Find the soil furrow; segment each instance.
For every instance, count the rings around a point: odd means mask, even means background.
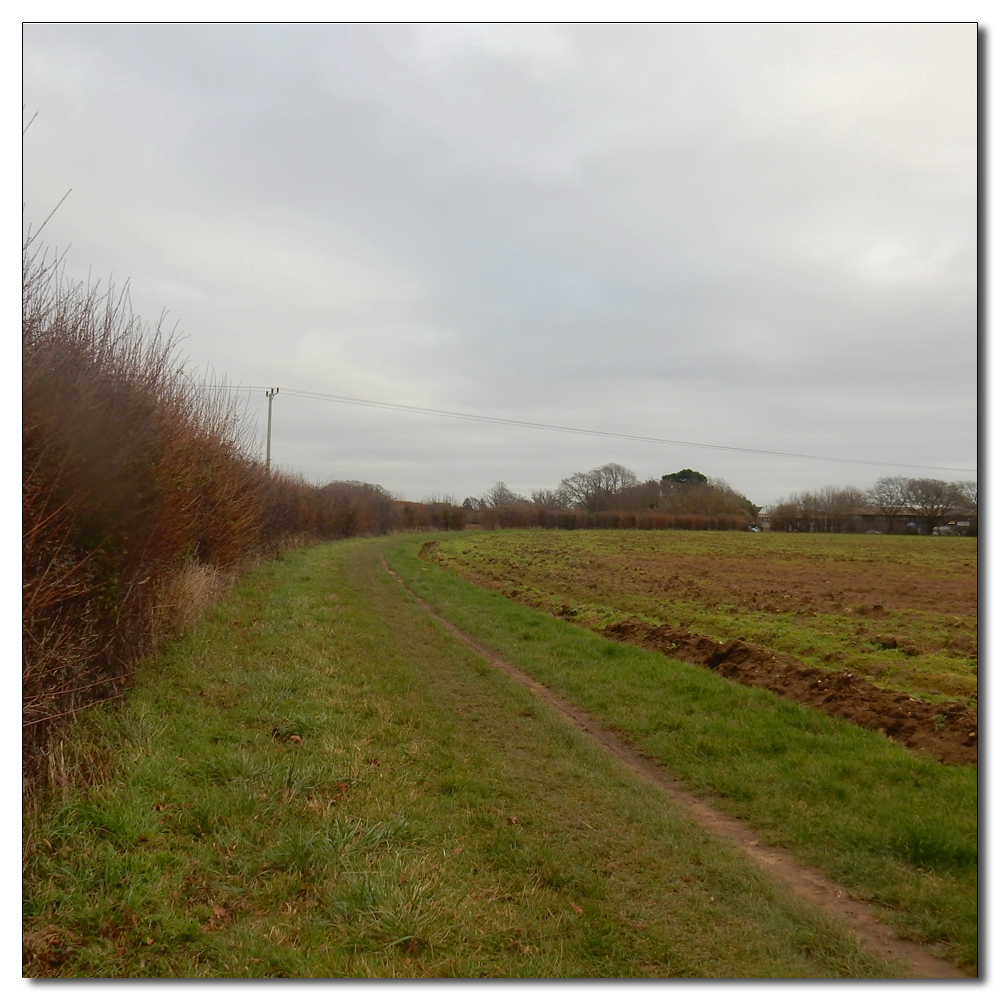
[[[886,690],[852,673],[818,669],[794,658],[739,639],[720,642],[668,624],[653,625],[639,620],[624,620],[599,629],[600,634],[615,641],[630,642],[690,663],[704,666],[744,686],[758,687],[865,728],[879,731],[915,751],[928,754],[946,764],[978,763],[978,714],[957,703],[944,704],[930,702],[895,691]]]
[[[439,625],[491,665],[523,685],[637,775],[660,789],[704,829],[731,842],[742,854],[789,890],[839,921],[869,950],[892,959],[909,970],[913,978],[942,979],[971,978],[960,969],[931,955],[918,945],[900,937],[880,919],[877,908],[851,897],[849,891],[815,869],[801,863],[788,851],[761,843],[759,833],[748,824],[724,813],[690,791],[683,782],[618,735],[461,630],[410,589],[398,574],[382,558],[385,568]]]

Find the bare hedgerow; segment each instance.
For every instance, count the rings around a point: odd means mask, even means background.
[[[148,329],[131,310],[127,291],[65,282],[57,259],[32,248],[30,239],[23,252],[23,686],[25,773],[29,783],[49,769],[44,757],[65,722],[83,706],[119,697],[140,660],[165,635],[191,621],[246,562],[294,540],[387,532],[401,522],[402,510],[382,488],[353,482],[318,488],[294,477],[269,472],[254,454],[252,430],[231,393],[205,390],[182,376],[174,342],[158,328]]]
[[[30,791],[55,772],[65,784],[64,766],[46,755],[59,744],[60,730],[83,706],[120,697],[142,657],[166,636],[189,625],[249,562],[289,544],[414,527],[461,527],[466,513],[450,504],[402,504],[373,484],[337,481],[318,488],[296,477],[267,470],[257,457],[251,426],[230,392],[206,390],[182,376],[174,342],[158,328],[147,328],[132,311],[127,291],[65,282],[57,259],[31,248],[30,238],[23,252],[23,721],[26,787]]]
[[[84,705],[115,697],[157,635],[155,610],[168,580],[191,559],[226,565],[259,542],[261,515],[252,492],[235,496],[254,474],[237,448],[238,434],[218,400],[199,396],[178,378],[174,344],[158,330],[147,330],[130,309],[127,290],[89,288],[64,281],[55,260],[26,250],[23,261],[23,683],[26,772],[30,778],[60,724]]]

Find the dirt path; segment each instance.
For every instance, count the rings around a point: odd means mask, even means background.
[[[746,823],[725,814],[688,790],[685,784],[619,736],[462,631],[411,590],[382,558],[385,568],[427,613],[453,636],[488,662],[531,691],[641,778],[659,788],[704,829],[733,843],[744,855],[792,892],[840,921],[868,950],[887,957],[910,969],[912,978],[944,979],[971,978],[962,970],[930,955],[919,946],[901,938],[880,920],[874,907],[850,898],[848,890],[838,885],[817,870],[798,862],[789,851],[760,844],[758,833]]]

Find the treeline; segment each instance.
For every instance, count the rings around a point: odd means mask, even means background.
[[[714,530],[743,530],[755,520],[760,508],[720,479],[713,479],[689,469],[666,475],[657,480],[640,481],[634,472],[616,463],[610,463],[586,472],[579,472],[562,480],[556,488],[533,491],[530,498],[518,495],[500,481],[480,498],[467,497],[462,505],[469,513],[470,523],[478,523],[485,528],[508,527],[616,528]]]
[[[663,513],[651,510],[635,511],[606,511],[592,512],[582,509],[551,509],[530,505],[517,505],[509,507],[483,507],[474,515],[475,520],[483,529],[536,527],[543,528],[579,529],[700,530],[745,530],[750,522],[743,514],[721,514],[715,515]]]
[[[932,533],[960,520],[967,522],[960,531],[955,525],[955,533],[978,534],[978,489],[976,481],[949,482],[928,478],[896,477],[881,477],[870,489],[828,486],[820,490],[800,492],[778,502],[768,513],[772,530],[838,532],[852,532],[875,530],[891,533]]]
[[[170,339],[146,328],[130,309],[127,295],[64,283],[53,260],[26,252],[23,263],[23,724],[26,776],[43,777],[47,751],[62,723],[84,705],[117,697],[141,657],[216,596],[221,584],[240,566],[298,540],[378,534],[400,529],[459,527],[466,513],[449,505],[400,504],[378,485],[340,481],[317,487],[292,476],[269,473],[253,453],[244,415],[226,392],[209,394],[183,377]]]

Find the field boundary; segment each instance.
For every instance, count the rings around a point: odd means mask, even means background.
[[[736,638],[721,642],[665,623],[656,625],[636,619],[625,619],[594,630],[610,640],[635,644],[685,662],[705,667],[726,678],[749,687],[760,687],[781,697],[867,729],[880,732],[916,752],[923,753],[949,765],[978,763],[978,712],[969,710],[959,703],[936,703],[883,688],[850,672],[824,669],[807,665],[797,658]]]
[[[839,885],[817,870],[798,861],[790,851],[761,844],[759,833],[748,824],[724,813],[690,791],[686,784],[623,738],[460,629],[414,592],[382,556],[383,567],[427,614],[451,635],[490,664],[529,690],[637,776],[660,789],[696,823],[707,831],[727,840],[749,860],[794,894],[836,919],[868,949],[909,968],[913,978],[942,979],[973,978],[959,968],[930,954],[918,945],[899,936],[880,919],[877,908],[851,897],[848,889]]]

